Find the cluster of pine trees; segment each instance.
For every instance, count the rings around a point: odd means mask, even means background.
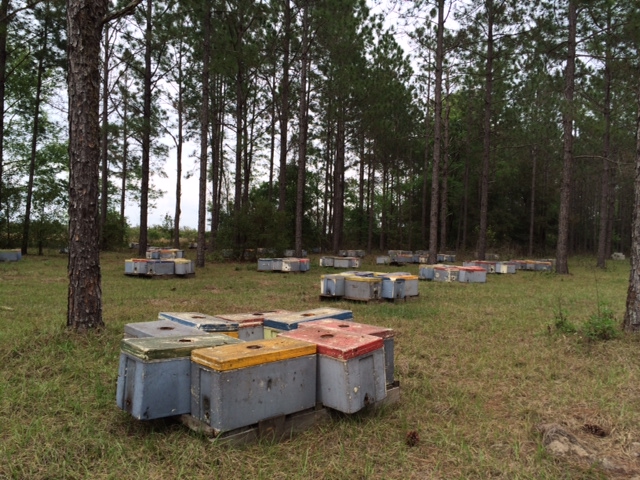
[[[125,239],[127,201],[140,204],[140,254],[147,248],[148,211],[159,194],[175,196],[174,242],[179,242],[181,181],[186,174],[199,177],[198,263],[204,265],[204,248],[321,248],[412,249],[476,251],[479,258],[494,248],[520,255],[557,255],[560,260],[573,252],[597,253],[600,267],[612,251],[630,251],[637,105],[640,13],[633,2],[606,0],[419,0],[375,7],[376,15],[362,0],[296,0],[203,2],[192,0],[137,0],[128,6],[104,3],[104,12],[126,12],[100,21],[99,78],[93,79],[100,96],[98,186],[100,247],[107,248]],[[57,0],[0,0],[0,195],[0,245],[29,247],[66,236],[70,197],[68,108],[66,86],[68,79],[67,3]],[[159,192],[152,179],[169,171],[176,171],[175,191]]]

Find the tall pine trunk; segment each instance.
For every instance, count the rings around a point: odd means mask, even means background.
[[[486,6],[487,16],[487,43],[485,73],[484,111],[483,134],[483,152],[481,178],[480,219],[478,246],[478,253],[477,257],[480,261],[485,259],[487,243],[488,215],[488,201],[489,173],[491,149],[491,128],[492,106],[493,72],[494,49],[493,26],[494,19],[493,4],[493,0],[487,0]]]
[[[205,256],[206,240],[205,236],[206,222],[206,208],[207,162],[208,158],[207,154],[208,138],[209,108],[209,66],[211,51],[211,4],[206,4],[203,19],[203,54],[202,79],[202,93],[200,117],[200,165],[199,188],[198,229],[197,254],[196,267],[205,267]]]
[[[152,76],[151,67],[152,31],[153,27],[152,22],[152,10],[153,0],[147,0],[146,7],[146,24],[145,37],[143,95],[142,144],[142,161],[140,203],[140,222],[139,245],[138,255],[143,258],[147,255],[146,254],[148,239],[148,208],[150,165],[151,125],[151,109],[152,85],[151,80]]]
[[[104,29],[103,44],[104,53],[102,68],[102,114],[101,137],[101,193],[100,216],[100,243],[102,251],[107,249],[105,237],[105,232],[107,221],[108,199],[108,109],[109,87],[109,60],[110,56],[109,43],[109,27],[107,24]]]
[[[69,176],[69,249],[68,272],[69,280],[67,326],[77,331],[83,331],[104,326],[102,315],[98,211],[99,199],[98,191],[99,165],[100,161],[99,90],[100,81],[99,62],[102,20],[107,12],[108,0],[67,0],[68,62],[69,134],[70,171]]]
[[[284,213],[286,206],[286,179],[287,161],[288,139],[289,105],[289,95],[290,83],[289,79],[291,32],[292,17],[290,0],[284,0],[284,24],[282,72],[281,87],[280,139],[279,174],[279,197],[278,210]]]
[[[429,263],[435,264],[437,256],[438,226],[439,186],[439,176],[441,149],[442,109],[442,77],[444,49],[444,0],[438,0],[438,15],[435,74],[434,97],[434,140],[432,170],[432,182],[430,216],[429,247]]]
[[[576,0],[569,0],[568,19],[569,25],[567,59],[564,74],[565,78],[563,124],[563,164],[560,194],[560,205],[557,248],[556,253],[556,273],[561,274],[569,274],[568,259],[570,219],[572,172],[573,166],[573,120],[575,77],[576,38],[577,22],[577,11]]]
[[[40,110],[42,90],[42,79],[44,72],[44,60],[46,56],[47,46],[48,42],[47,38],[48,34],[48,19],[44,19],[45,23],[41,38],[42,44],[37,69],[36,92],[34,106],[34,117],[31,143],[30,160],[27,191],[26,196],[25,215],[24,219],[21,252],[26,255],[28,250],[30,230],[31,210],[35,172],[36,168],[37,144],[39,135],[40,117]]]
[[[636,93],[637,106],[636,129],[636,156],[634,188],[634,205],[633,209],[631,253],[631,268],[626,303],[626,310],[623,322],[624,329],[629,332],[636,332],[640,330],[640,86]]]
[[[307,76],[309,49],[308,34],[308,10],[309,6],[305,3],[302,14],[302,45],[300,83],[299,125],[298,167],[295,221],[295,253],[297,257],[302,257],[302,243],[305,191],[306,169],[307,139],[308,118],[307,97]]]

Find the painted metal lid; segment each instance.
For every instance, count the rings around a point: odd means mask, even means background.
[[[304,323],[300,325],[300,328],[322,328],[339,331],[344,333],[360,335],[370,335],[384,339],[395,337],[395,332],[390,328],[371,325],[350,321],[347,322],[335,319],[323,319]]]
[[[310,310],[285,314],[266,314],[264,320],[264,326],[270,327],[275,329],[287,331],[297,329],[300,323],[327,318],[337,318],[343,320],[348,320],[354,317],[351,310],[344,310],[333,308],[319,308]]]
[[[330,331],[324,328],[303,328],[292,331],[281,333],[278,338],[291,338],[313,343],[317,345],[317,353],[342,360],[347,360],[358,357],[379,349],[383,348],[383,339],[370,335],[360,335],[345,333],[333,330]]]
[[[271,311],[245,313],[225,314],[221,314],[215,315],[215,317],[228,322],[233,322],[237,323],[241,325],[245,323],[254,323],[256,322],[263,323],[264,319],[266,315],[282,315],[294,313],[287,310],[273,310]]]
[[[221,348],[204,348],[191,351],[191,361],[217,371],[227,371],[310,355],[316,354],[316,344],[308,342],[289,338],[278,337],[269,339],[251,341],[235,345],[228,345]]]
[[[242,340],[232,338],[227,335],[220,334],[214,335],[202,335],[163,337],[129,338],[121,340],[121,351],[135,357],[145,360],[153,360],[185,357],[189,357],[192,350],[205,347],[216,348],[225,345],[244,343]]]
[[[159,312],[159,319],[166,319],[186,325],[194,327],[207,332],[232,332],[237,331],[239,327],[238,323],[226,321],[206,314],[195,312]]]

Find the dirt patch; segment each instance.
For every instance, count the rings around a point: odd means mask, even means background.
[[[597,468],[603,471],[608,478],[640,480],[640,442],[634,441],[636,436],[618,431],[607,419],[600,416],[591,411],[579,410],[569,417],[560,422],[537,424],[536,429],[542,436],[542,443],[548,453],[554,456],[566,459],[567,461]]]

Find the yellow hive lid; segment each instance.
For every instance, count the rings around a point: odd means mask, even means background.
[[[394,279],[414,280],[418,280],[419,278],[418,276],[412,275],[386,275],[387,278]]]
[[[240,344],[214,348],[204,348],[191,351],[191,361],[217,371],[226,371],[310,355],[316,355],[316,345],[308,342],[282,337],[270,338],[272,339],[250,341]],[[226,348],[238,346],[242,348]]]
[[[177,258],[173,259],[168,259],[171,261],[178,264],[184,264],[191,263],[191,260],[183,258]]]

